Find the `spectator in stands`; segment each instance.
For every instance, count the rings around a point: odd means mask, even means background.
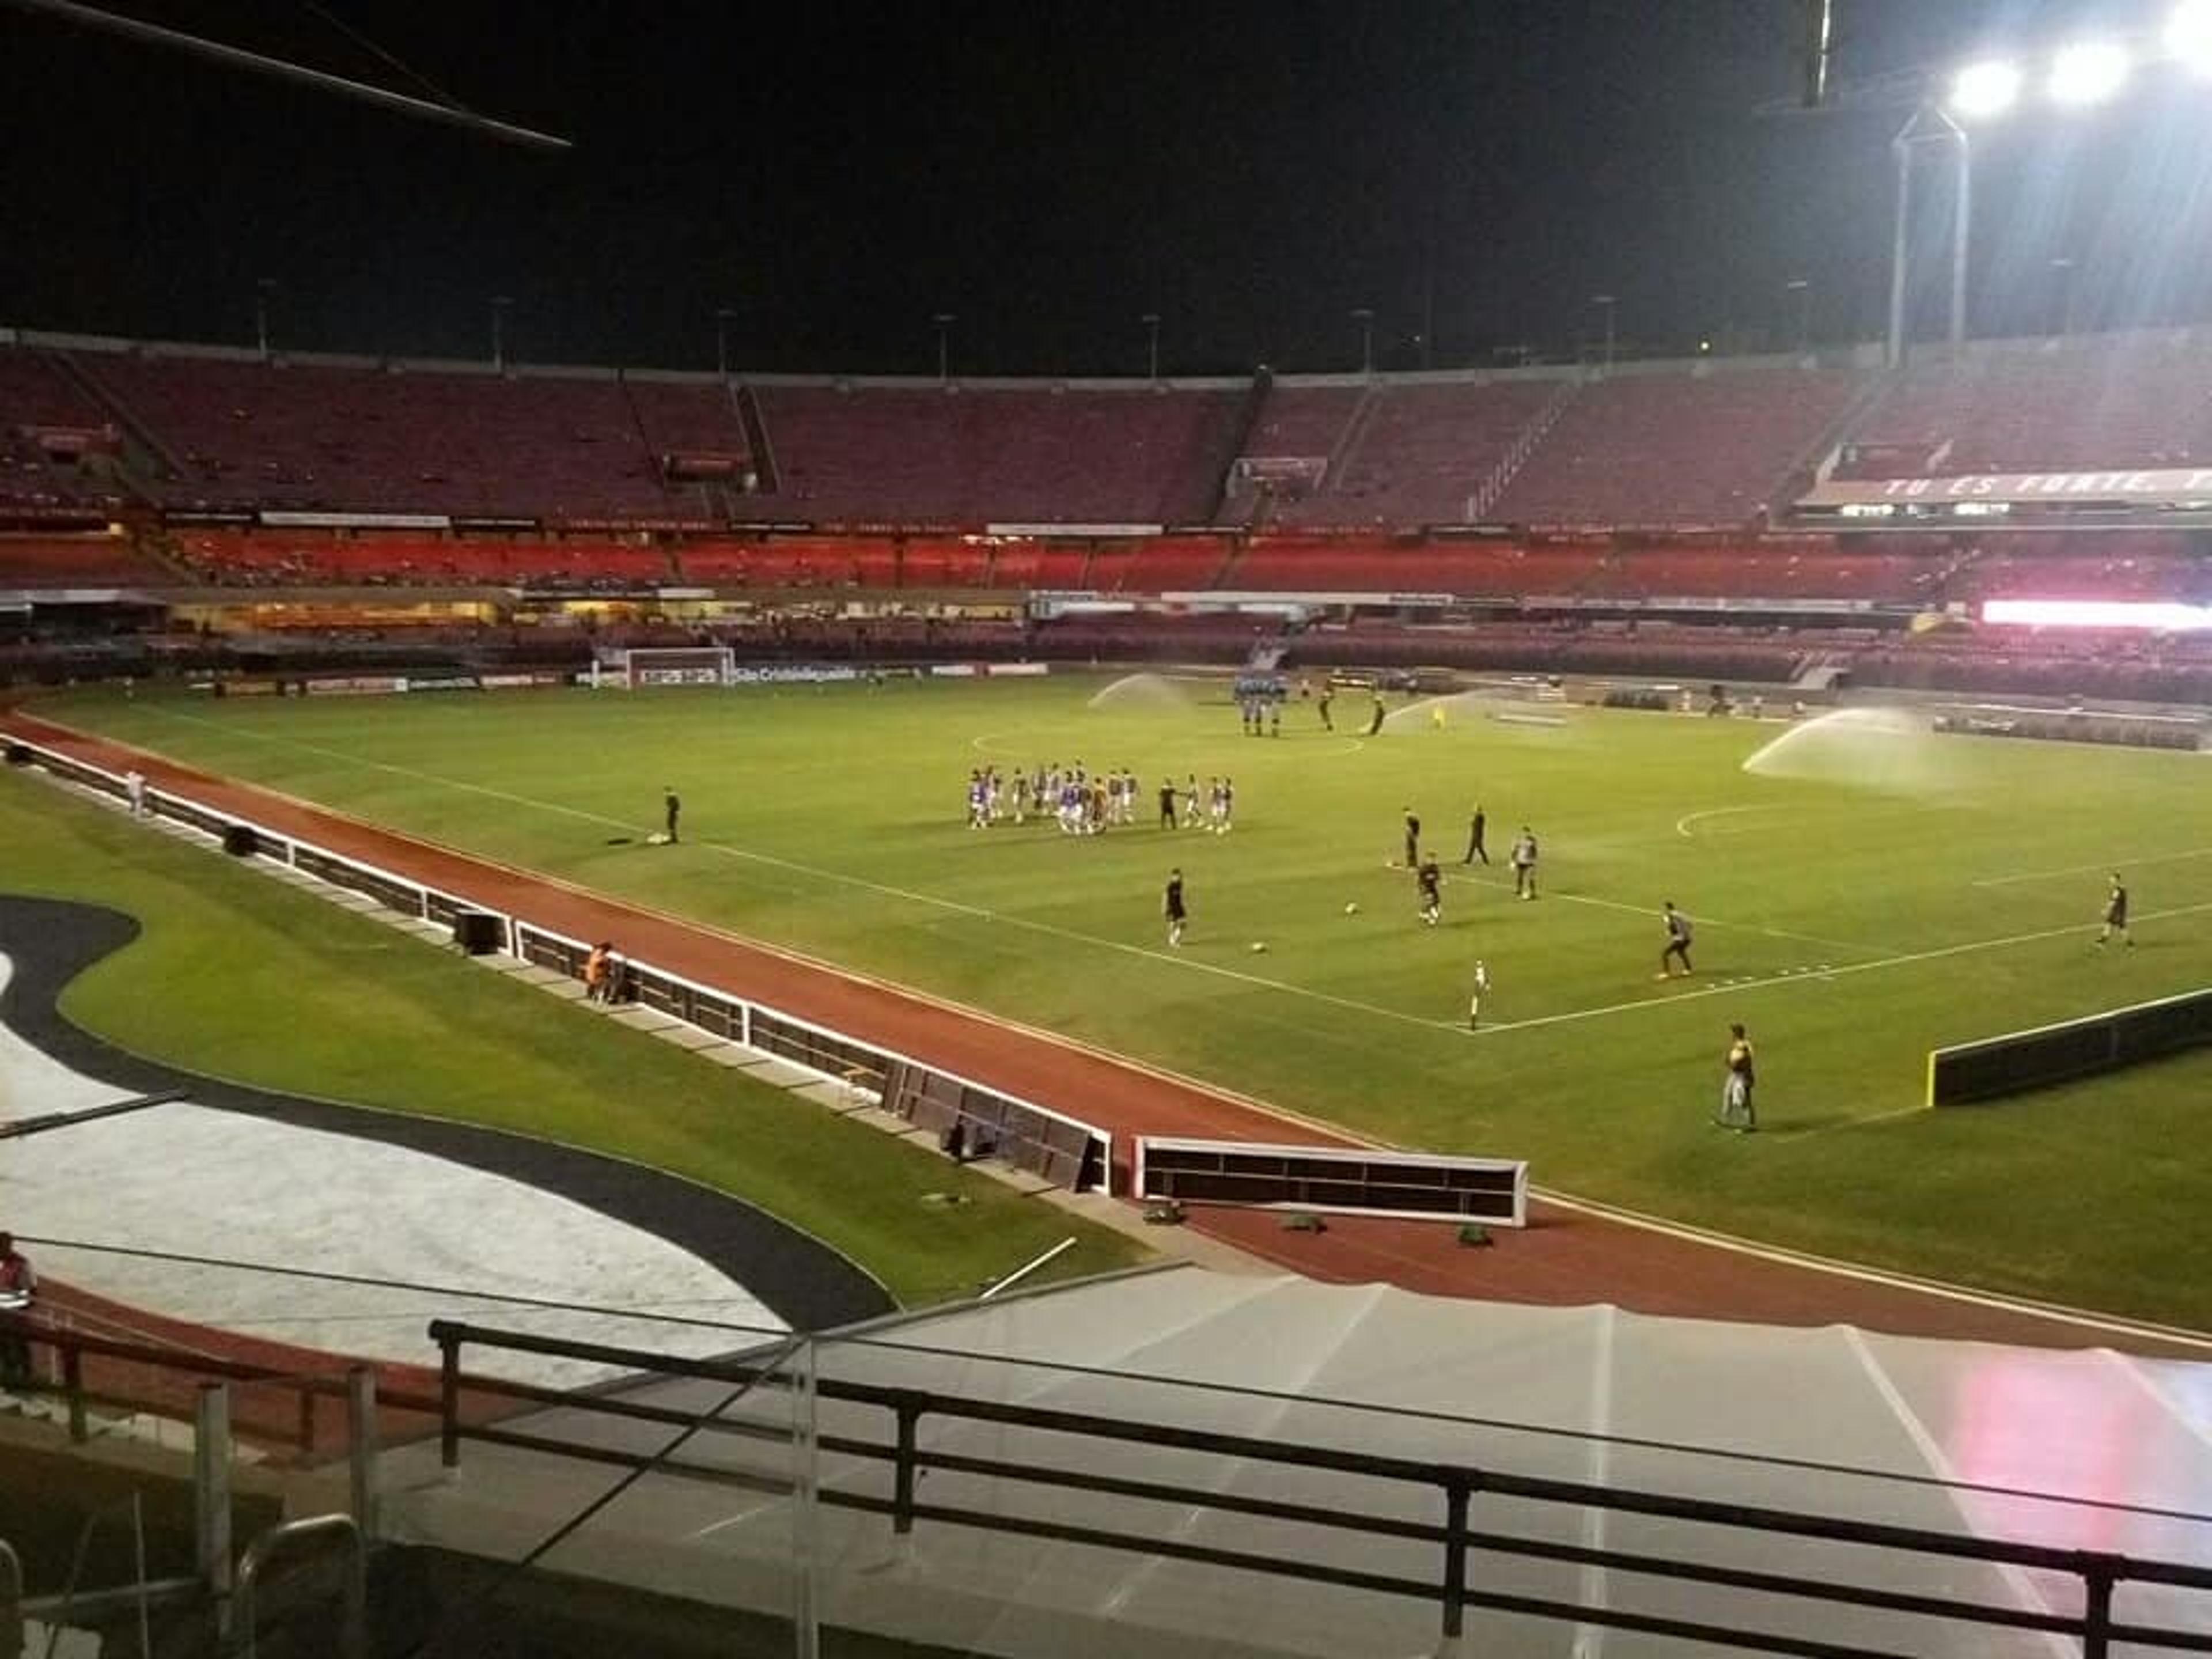
[[[0,1388],[17,1389],[28,1386],[33,1381],[30,1342],[17,1322],[34,1298],[38,1289],[37,1275],[27,1256],[18,1250],[11,1234],[0,1231]]]

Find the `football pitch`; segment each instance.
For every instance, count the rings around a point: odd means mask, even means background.
[[[1921,1109],[1928,1048],[2212,984],[2212,758],[2188,754],[1894,732],[1850,719],[1808,726],[1455,702],[1398,709],[1378,736],[1323,732],[1310,706],[1291,705],[1280,738],[1245,738],[1221,687],[1106,674],[1024,681],[294,700],[87,690],[41,702],[53,717],[402,830],[905,982],[1405,1146],[1527,1158],[1543,1187],[1797,1249],[2134,1316],[2212,1328],[2212,1206],[2196,1154],[2212,1091],[2212,1062],[2190,1058],[1978,1109]],[[965,827],[969,770],[1078,763],[1138,774],[1139,823],[1079,838],[1042,823]],[[1744,1021],[1759,1048],[1760,1134],[1737,1138],[1712,1127],[1729,1021]],[[1161,781],[1233,776],[1237,823],[1230,835],[1154,828]],[[1408,806],[1445,867],[1442,926],[1422,926],[1401,845]],[[1696,920],[1693,976],[1660,981],[1661,903],[1670,898]],[[2133,890],[2136,945],[2094,945],[2107,876],[2119,869]],[[1523,823],[1540,840],[1540,899],[1516,902],[1503,854]],[[1186,945],[1167,946],[1159,906],[1170,867],[1183,871],[1192,920]],[[682,844],[652,846],[664,785],[684,797]],[[1491,866],[1461,863],[1474,804],[1487,811]],[[1479,1032],[1466,1024],[1475,961],[1492,978]],[[1338,725],[1364,724],[1364,700],[1339,699]]]

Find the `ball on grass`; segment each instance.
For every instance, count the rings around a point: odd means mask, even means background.
[[[1265,953],[1268,948],[1264,941],[1254,941],[1249,947],[1251,952],[1255,954]]]
[[[1357,902],[1347,902],[1344,908],[1344,914],[1347,915],[1358,915],[1359,908]]]

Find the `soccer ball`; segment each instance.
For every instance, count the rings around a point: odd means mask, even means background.
[[[659,846],[668,844],[668,836],[663,832],[653,832],[646,838],[647,845]]]
[[[1347,915],[1353,915],[1358,913],[1359,906],[1355,902],[1347,902],[1344,908],[1344,914]]]
[[[1249,947],[1252,953],[1256,954],[1265,953],[1268,948],[1266,943],[1261,941],[1254,941]]]

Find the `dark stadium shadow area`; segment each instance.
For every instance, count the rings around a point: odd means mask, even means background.
[[[504,1131],[386,1109],[295,1097],[206,1077],[131,1054],[76,1025],[59,1010],[60,995],[78,974],[135,941],[143,929],[136,918],[107,908],[40,898],[0,895],[0,950],[13,963],[13,975],[0,998],[0,1023],[58,1063],[99,1082],[138,1096],[179,1092],[195,1104],[405,1148],[524,1183],[639,1229],[695,1255],[747,1289],[797,1331],[819,1331],[896,1311],[890,1295],[860,1268],[824,1244],[740,1200],[666,1172]]]

